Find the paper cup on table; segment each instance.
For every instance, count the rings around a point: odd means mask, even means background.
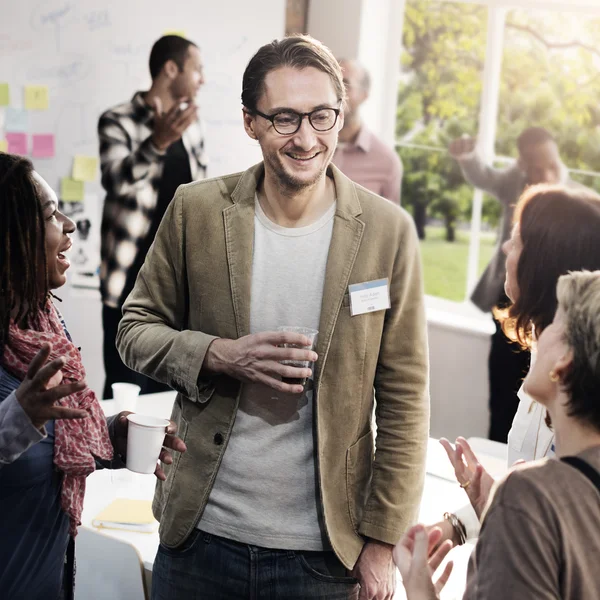
[[[154,473],[161,450],[169,421],[167,419],[137,414],[129,414],[127,418],[129,422],[127,440],[126,467],[131,471],[138,473],[150,474]]]
[[[140,386],[130,383],[121,382],[112,384],[113,399],[116,401],[116,412],[118,413],[122,411],[130,411],[135,412],[136,410],[137,400],[141,389]]]

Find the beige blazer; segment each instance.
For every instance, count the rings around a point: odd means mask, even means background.
[[[333,166],[328,170],[336,186],[337,205],[325,279],[315,371],[315,456],[326,529],[333,549],[348,569],[353,566],[367,537],[394,544],[416,517],[424,479],[424,465],[429,422],[428,381],[428,354],[419,246],[412,220],[404,210],[353,183]],[[235,421],[241,387],[240,382],[223,375],[204,377],[199,373],[208,347],[215,337],[236,339],[249,333],[255,191],[265,171],[262,162],[246,172],[180,186],[167,212],[126,305],[116,344],[127,366],[168,384],[179,392],[172,414],[188,450],[167,467],[167,482],[158,482],[153,506],[163,544],[169,547],[181,546],[195,526],[205,506]],[[351,317],[347,285],[388,277],[391,297],[391,309]],[[373,444],[372,416],[376,394],[377,452]]]

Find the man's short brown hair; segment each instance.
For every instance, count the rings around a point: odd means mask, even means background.
[[[337,61],[329,49],[319,41],[307,35],[293,35],[272,42],[261,47],[252,58],[248,64],[243,75],[242,104],[250,112],[256,111],[258,102],[264,90],[264,82],[267,74],[273,70],[283,67],[289,67],[301,70],[305,68],[312,67],[326,73],[330,78],[340,103],[345,99],[345,90],[341,69]]]

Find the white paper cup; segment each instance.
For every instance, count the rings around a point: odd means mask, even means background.
[[[137,400],[141,389],[140,386],[130,383],[121,382],[112,384],[113,399],[116,401],[116,413],[124,411],[130,411],[135,412],[136,410]]]
[[[169,421],[165,419],[151,416],[136,414],[129,414],[127,418],[129,422],[128,429],[127,444],[126,467],[133,472],[148,474],[154,473],[161,450]]]

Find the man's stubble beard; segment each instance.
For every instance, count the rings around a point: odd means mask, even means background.
[[[264,162],[269,166],[275,176],[275,184],[280,191],[286,195],[291,195],[308,189],[315,186],[322,178],[325,174],[332,160],[337,144],[337,138],[332,147],[328,147],[328,160],[312,180],[308,181],[297,179],[286,170],[282,160],[276,152],[263,155]]]

